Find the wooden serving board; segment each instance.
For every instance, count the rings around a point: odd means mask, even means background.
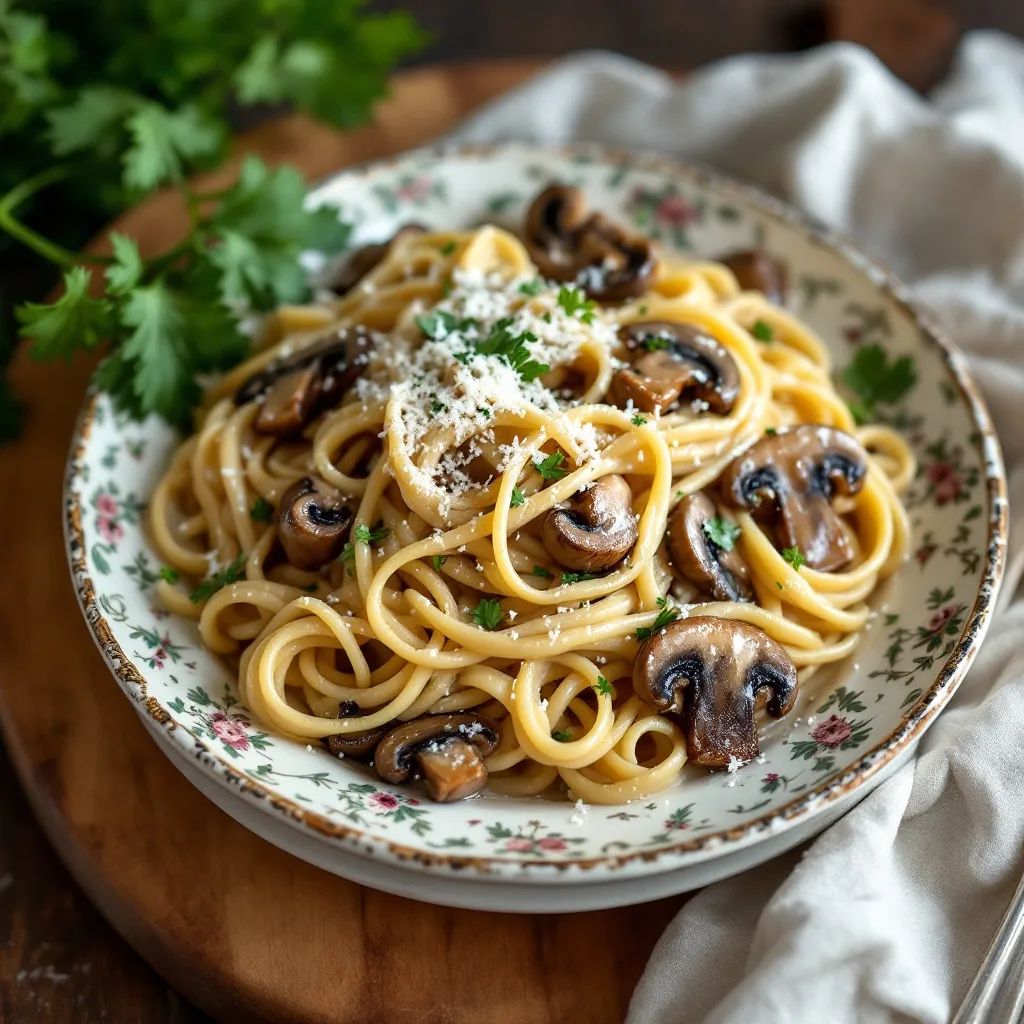
[[[157,748],[101,661],[78,611],[65,560],[61,530],[61,487],[67,445],[91,366],[84,360],[65,366],[36,366],[20,353],[13,382],[31,406],[27,432],[15,445],[0,449],[0,476],[7,494],[0,507],[6,561],[0,582],[0,722],[19,777],[47,834],[82,887],[127,940],[184,994],[216,1017],[301,1022],[442,1022],[476,1024],[620,1021],[649,952],[683,897],[630,909],[562,916],[516,916],[443,909],[362,888],[292,858],[239,826],[191,788]],[[473,107],[525,77],[537,65],[520,61],[414,69],[399,75],[374,127],[343,135],[294,117],[277,121],[240,140],[238,150],[295,163],[313,179],[349,164],[395,152],[437,137]],[[159,196],[124,217],[117,227],[151,250],[174,242],[184,215],[172,196]]]

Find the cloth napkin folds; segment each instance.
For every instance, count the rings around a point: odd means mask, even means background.
[[[949,79],[923,100],[865,51],[842,43],[795,56],[743,56],[714,65],[677,84],[665,74],[613,54],[573,55],[471,118],[452,136],[459,140],[589,141],[668,152],[702,161],[755,183],[850,233],[864,248],[896,269],[967,353],[1000,432],[1010,480],[1011,544],[1001,603],[979,657],[952,702],[921,743],[916,758],[805,849],[708,888],[686,903],[658,944],[631,1002],[629,1024],[946,1021],[964,996],[1024,868],[1024,654],[1018,637],[1024,628],[1024,600],[1012,600],[1024,566],[1024,432],[1020,413],[1024,398],[1024,46],[996,33],[973,33],[964,40]]]

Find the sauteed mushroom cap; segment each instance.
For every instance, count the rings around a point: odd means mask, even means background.
[[[713,337],[694,325],[665,321],[645,321],[629,324],[621,329],[620,336],[633,354],[632,365],[617,371],[612,381],[612,395],[621,406],[631,401],[635,407],[647,412],[666,412],[681,400],[703,400],[714,413],[725,415],[733,408],[739,391],[739,373],[732,355]]]
[[[720,257],[720,261],[730,269],[743,290],[755,290],[761,292],[771,301],[781,305],[785,302],[788,284],[788,272],[786,264],[763,249],[756,249],[734,251]]]
[[[414,776],[422,776],[431,799],[441,802],[450,802],[474,794],[486,784],[487,771],[483,761],[497,746],[499,735],[497,725],[486,717],[473,713],[455,713],[427,716],[403,724],[391,730],[377,746],[373,764],[378,774],[386,782],[401,783]]]
[[[831,506],[831,499],[836,492],[849,495],[857,493],[863,485],[868,466],[866,452],[854,437],[833,427],[807,424],[768,435],[737,456],[722,476],[723,497],[735,507],[755,510],[755,514],[775,521],[779,547],[798,547],[810,567],[823,571],[832,571],[846,565],[853,557],[848,535],[839,517]]]
[[[415,223],[409,223],[400,227],[391,238],[385,241],[366,245],[355,250],[332,277],[327,286],[338,295],[344,295],[353,288],[383,260],[392,246],[400,240],[415,234],[420,234],[426,231],[425,226]]]
[[[633,683],[637,696],[659,711],[681,713],[689,760],[708,767],[721,767],[756,757],[760,753],[754,716],[757,701],[764,701],[768,714],[778,719],[794,707],[798,689],[797,671],[785,650],[763,631],[742,621],[701,616],[676,621],[643,642],[634,661]]]
[[[675,506],[668,519],[667,543],[673,567],[679,575],[693,583],[705,594],[718,601],[750,601],[754,593],[749,582],[749,567],[735,546],[728,528],[732,525],[721,519],[714,501],[703,491],[683,497]],[[712,539],[709,524],[719,523],[718,542]]]
[[[632,494],[627,482],[621,475],[613,474],[595,481],[590,487],[574,496],[568,508],[552,508],[546,517],[542,529],[544,544],[550,554],[562,565],[578,571],[589,572],[607,569],[622,560],[636,542],[638,534],[637,523],[631,508]]]
[[[281,497],[278,515],[278,535],[289,562],[296,567],[310,570],[318,568],[337,557],[342,551],[354,514],[340,493],[314,477],[304,477],[294,483]]]

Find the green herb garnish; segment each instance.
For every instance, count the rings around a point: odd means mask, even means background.
[[[550,481],[556,481],[567,475],[568,470],[561,468],[565,460],[565,454],[561,451],[556,451],[539,462],[534,462],[534,467],[540,474],[543,479]]]
[[[647,424],[647,419],[643,416],[638,413],[631,418],[631,423],[636,426],[642,426]]]
[[[515,334],[512,330],[513,319],[509,317],[498,319],[490,329],[486,338],[474,343],[476,354],[498,356],[506,361],[519,375],[523,381],[530,382],[549,372],[550,366],[533,359],[527,344],[538,340],[532,332],[526,331]]]
[[[784,548],[781,552],[783,559],[798,572],[802,566],[807,564],[807,559],[798,546]]]
[[[613,687],[609,680],[602,675],[598,677],[596,684],[594,684],[594,688],[599,694],[607,696],[612,696],[614,692]]]
[[[523,295],[532,297],[538,295],[544,288],[544,280],[538,277],[529,281],[520,283],[518,287],[518,292]]]
[[[510,497],[510,507],[518,507],[524,504],[526,499],[525,495],[519,487],[514,487]]]
[[[237,581],[243,577],[246,558],[245,553],[240,553],[229,566],[211,575],[190,592],[189,598],[192,603],[198,604],[207,599],[224,587]]]
[[[382,523],[378,523],[372,528],[364,524],[360,524],[355,527],[353,535],[356,543],[373,544],[378,542],[389,536],[390,530],[382,525]]]
[[[668,349],[673,343],[674,339],[663,335],[651,335],[642,339],[641,344],[646,350],[651,352]]]
[[[703,525],[703,531],[708,540],[721,550],[727,552],[732,551],[736,541],[741,533],[741,528],[736,524],[720,516],[714,516],[705,521]]]
[[[500,624],[505,616],[498,600],[485,598],[480,601],[473,613],[474,622],[480,627],[489,631],[495,630]]]
[[[432,312],[418,315],[413,319],[425,336],[433,340],[442,340],[450,334],[460,328],[462,322],[452,313],[441,310],[436,310]]]
[[[673,606],[669,605],[667,599],[663,597],[656,600],[659,611],[650,627],[638,627],[635,633],[636,639],[643,640],[651,637],[679,618],[679,611]]]
[[[253,503],[250,509],[250,516],[254,521],[261,522],[269,522],[273,513],[273,505],[262,496],[258,496]]]
[[[600,577],[596,574],[581,572],[567,572],[563,571],[560,575],[560,584],[567,585],[593,580]]]
[[[447,556],[443,555],[433,555],[431,558],[431,565],[436,572],[440,572],[442,566],[447,560]]]
[[[180,576],[177,570],[170,566],[165,565],[160,568],[159,573],[159,577],[166,582],[170,584],[178,583]]]
[[[575,316],[585,324],[592,324],[595,316],[595,302],[586,298],[585,292],[570,285],[563,285],[559,290],[557,298],[557,305],[569,316]]]
[[[774,339],[774,331],[770,324],[758,318],[751,329],[752,336],[759,341],[766,342],[772,342]]]
[[[558,742],[563,743],[572,741],[573,737],[571,732],[566,729],[559,729],[551,732],[551,737]]]
[[[890,361],[882,347],[876,344],[859,347],[850,365],[842,371],[841,379],[858,398],[849,405],[856,421],[861,424],[872,418],[877,403],[891,404],[899,401],[916,383],[917,375],[913,359],[909,356],[902,356]]]
[[[532,575],[542,578],[551,579],[553,578],[553,573],[546,568],[542,566],[535,564],[532,570]]]
[[[457,249],[457,242],[454,240],[450,240],[439,246],[439,250],[442,255],[450,255]]]

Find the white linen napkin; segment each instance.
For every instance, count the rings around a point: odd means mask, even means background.
[[[841,43],[796,56],[744,56],[713,65],[678,85],[661,72],[607,53],[573,55],[471,118],[453,137],[474,142],[516,138],[555,142],[575,139],[660,150],[696,158],[758,184],[847,231],[909,281],[967,352],[1000,431],[1011,481],[1011,511],[1024,508],[1024,55],[1024,46],[998,33],[975,33],[965,39],[949,79],[926,100],[911,92],[866,51]],[[1017,511],[1002,605],[976,663],[952,703],[922,741],[917,758],[805,849],[706,889],[685,905],[657,946],[631,1002],[629,1024],[946,1021],[966,991],[1024,866],[1024,600],[1010,601],[1021,575],[1024,522]]]

